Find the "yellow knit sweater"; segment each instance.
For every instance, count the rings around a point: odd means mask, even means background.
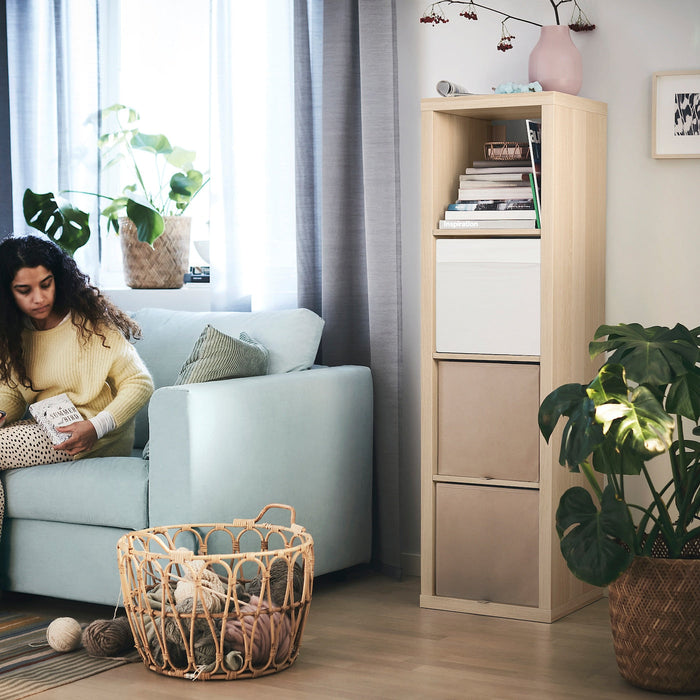
[[[65,392],[85,419],[92,418],[105,409],[113,416],[117,427],[98,441],[92,450],[78,456],[129,455],[133,445],[134,431],[134,416],[148,400],[153,391],[153,383],[149,373],[133,346],[115,329],[105,330],[106,348],[99,336],[93,334],[85,344],[69,316],[55,328],[41,331],[26,327],[22,335],[27,373],[37,391],[33,391],[16,383],[16,388],[0,385],[0,409],[7,413],[7,423],[22,418],[28,404]]]

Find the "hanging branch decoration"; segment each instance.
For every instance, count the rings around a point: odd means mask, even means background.
[[[494,8],[469,0],[439,0],[428,6],[419,20],[421,23],[434,25],[444,24],[450,21],[443,9],[443,5],[466,5],[466,9],[460,12],[458,15],[468,20],[478,20],[476,7],[498,14],[502,16],[502,33],[501,38],[497,45],[497,49],[504,52],[513,48],[512,40],[516,37],[506,28],[506,21],[512,20],[542,27],[543,25],[528,19],[511,15]],[[590,22],[580,6],[577,0],[549,0],[554,12],[555,21],[557,25],[561,24],[559,13],[559,5],[573,2],[572,14],[568,27],[573,31],[593,31],[596,25]]]

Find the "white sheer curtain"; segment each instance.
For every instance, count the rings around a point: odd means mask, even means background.
[[[95,126],[85,122],[87,115],[95,114],[98,108],[98,74],[97,9],[95,0],[6,0],[8,33],[8,49],[14,227],[15,232],[28,231],[22,212],[22,197],[26,188],[39,192],[73,189],[97,191],[97,155]],[[96,280],[99,256],[99,237],[93,234],[88,244],[76,254],[77,263]],[[97,219],[97,203],[95,197],[75,198],[77,204],[91,213],[91,224]]]
[[[296,283],[293,43],[292,0],[260,0],[252,5],[233,3],[228,0],[212,0],[211,97],[211,218],[210,241],[214,309],[253,309],[295,308],[297,304]]]

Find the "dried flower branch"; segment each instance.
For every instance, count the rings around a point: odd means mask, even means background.
[[[499,10],[471,0],[438,0],[427,7],[420,19],[421,23],[436,25],[450,22],[443,9],[443,5],[466,5],[466,9],[460,12],[458,15],[468,20],[478,20],[476,7],[498,14],[502,16],[502,36],[496,48],[500,51],[506,51],[513,48],[512,39],[516,38],[510,32],[505,25],[508,20],[518,21],[540,27],[544,25],[537,22],[505,13]],[[592,31],[596,27],[589,20],[576,0],[549,0],[554,12],[556,24],[560,26],[559,6],[573,1],[573,7],[571,19],[568,25],[572,31]]]

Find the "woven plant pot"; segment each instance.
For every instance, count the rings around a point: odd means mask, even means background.
[[[609,605],[614,645],[619,673],[631,684],[649,690],[668,693],[700,692],[700,559],[664,559],[638,556],[626,571],[609,586]]]
[[[122,251],[125,280],[128,287],[140,289],[175,289],[183,286],[184,275],[188,270],[191,218],[187,217],[172,217],[164,217],[164,231],[155,241],[153,247],[138,240],[136,227],[130,219],[122,216],[119,220],[119,232]]]

